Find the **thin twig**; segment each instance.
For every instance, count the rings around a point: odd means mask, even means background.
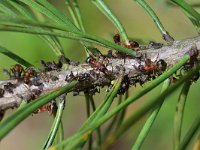
[[[110,83],[111,80],[117,79],[119,73],[119,69],[122,65],[125,70],[125,74],[128,74],[130,78],[137,76],[142,73],[136,69],[138,65],[146,63],[144,61],[137,58],[133,58],[127,57],[126,59],[116,58],[108,58],[109,64],[107,67],[110,76],[108,76],[86,63],[83,63],[76,66],[72,65],[69,66],[68,70],[64,71],[65,70],[59,71],[52,71],[40,74],[37,79],[39,83],[42,83],[41,86],[28,85],[23,83],[18,82],[17,85],[16,84],[16,80],[10,80],[0,81],[0,88],[4,89],[4,85],[10,82],[17,86],[13,89],[13,93],[10,93],[6,90],[3,95],[0,99],[0,110],[3,110],[14,107],[19,106],[23,99],[31,99],[34,90],[40,90],[41,93],[40,96],[52,91],[69,83],[65,80],[66,76],[70,75],[72,73],[75,75],[79,75],[81,74],[94,72],[96,74],[101,75],[98,79],[94,77],[94,78],[90,80],[89,85],[94,84],[98,82],[98,84],[100,87]],[[139,51],[137,55],[146,55],[146,57],[152,60],[158,59],[162,59],[168,64],[168,68],[174,65],[194,46],[200,51],[200,37],[193,38],[179,41],[175,41],[172,46],[164,46],[158,49],[151,48],[146,50]],[[59,78],[54,81],[50,79],[53,76]],[[84,90],[83,84],[79,87]],[[105,83],[106,80],[109,83]],[[200,58],[198,55],[198,59]]]

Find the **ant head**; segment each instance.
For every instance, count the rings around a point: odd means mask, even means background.
[[[24,69],[23,68],[20,64],[15,64],[15,66],[13,67],[16,72],[20,72]]]
[[[116,43],[120,43],[120,34],[118,33],[114,35],[113,38],[114,42]]]
[[[160,59],[156,64],[159,70],[164,71],[167,69],[167,63],[162,59]]]

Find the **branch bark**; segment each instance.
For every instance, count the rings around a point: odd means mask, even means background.
[[[125,74],[129,78],[133,78],[134,80],[139,77],[143,73],[136,68],[140,65],[145,65],[145,61],[144,59],[125,57],[127,58],[112,58],[106,58],[109,62],[106,67],[108,71],[107,73],[101,71],[97,68],[93,66],[93,68],[90,64],[84,63],[77,65],[69,65],[68,70],[59,70],[61,71],[56,70],[47,72],[42,72],[36,77],[31,79],[31,82],[37,82],[37,85],[32,84],[30,85],[26,84],[22,81],[10,80],[0,81],[0,88],[3,89],[4,93],[0,93],[0,111],[19,106],[22,100],[31,100],[50,92],[54,90],[67,84],[70,80],[74,79],[80,81],[78,85],[74,88],[74,92],[80,92],[82,91],[90,93],[88,94],[93,94],[98,91],[94,89],[111,85],[111,81],[118,78],[121,69],[125,69]],[[173,45],[170,46],[168,45],[156,49],[153,47],[143,50],[137,52],[138,56],[145,56],[153,62],[157,60],[163,59],[167,64],[168,68],[172,67],[175,64],[194,46],[196,46],[197,50],[200,51],[200,36],[192,38],[178,41],[174,41]],[[11,88],[11,90],[5,89],[5,85],[9,85],[7,84],[11,83],[15,86]],[[198,61],[200,58],[198,55]]]

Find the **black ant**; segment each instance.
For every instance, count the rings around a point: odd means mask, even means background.
[[[78,96],[80,92],[79,90],[74,90],[73,92],[73,96]]]
[[[72,71],[70,74],[65,77],[65,81],[70,82],[74,80],[76,80],[76,78],[73,73]]]
[[[39,97],[42,92],[42,91],[38,89],[34,89],[31,91],[32,95],[32,99],[35,99]]]
[[[44,68],[45,73],[46,72],[54,70],[58,70],[62,68],[62,63],[60,61],[57,63],[53,62],[55,61],[51,62],[46,62],[42,60],[41,59],[41,63]]]
[[[113,56],[113,51],[112,50],[108,50],[106,57],[109,58],[115,58],[114,54]]]
[[[100,89],[96,87],[92,88],[89,89],[89,95],[91,96],[96,94],[94,93],[100,93]]]
[[[78,75],[76,76],[78,77],[76,77],[78,81],[83,81],[91,79],[90,78],[90,74],[86,72],[87,73],[85,73]]]
[[[151,48],[158,49],[162,47],[163,45],[164,44],[160,43],[154,41],[150,41],[148,47]]]
[[[189,60],[183,67],[180,71],[182,77],[182,70],[185,72],[189,71],[191,68],[196,68],[198,64],[198,60],[197,58],[199,53],[196,46],[192,46],[190,50],[188,52],[189,56],[190,54],[190,58]],[[200,74],[198,71],[193,77],[192,75],[191,81],[197,81],[199,79],[200,75]]]
[[[85,89],[84,88],[84,93],[86,93],[90,95],[91,96],[95,95],[96,93],[100,93],[100,89],[96,86],[94,85],[90,87],[89,87]]]
[[[141,74],[138,78],[138,82],[142,87],[143,84],[151,79],[151,77],[147,75],[142,74],[142,76]]]
[[[123,79],[119,90],[118,89],[118,94],[123,94],[129,89],[130,85],[130,80],[128,76],[129,75],[125,75]]]

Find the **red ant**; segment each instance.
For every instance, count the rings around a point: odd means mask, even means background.
[[[21,78],[23,71],[24,73],[24,68],[19,64],[15,64],[13,68],[12,68],[8,71],[7,69],[3,69],[4,73],[6,73],[10,78],[11,79],[17,79],[17,81]]]
[[[166,70],[167,66],[167,63],[163,60],[161,59],[157,61],[156,59],[154,62],[150,60],[152,59],[145,58],[145,65],[139,65],[137,68],[140,72],[147,75],[151,75],[151,74],[155,75],[155,74],[159,75]]]
[[[50,112],[51,111],[51,107],[48,103],[47,105],[43,105],[42,107],[38,108],[39,109],[34,112],[35,113],[41,113],[46,111]]]
[[[128,44],[124,42],[121,42],[120,38],[120,34],[118,33],[114,35],[113,38],[114,42],[119,45],[126,48],[130,49],[134,49],[134,50],[139,48],[140,47],[138,42],[137,42],[133,40],[129,40]],[[115,53],[116,57],[121,58],[123,58],[125,63],[125,58],[129,55],[126,54],[121,52],[117,52]]]
[[[13,68],[10,69],[11,73],[13,73],[14,77],[17,79],[19,79],[24,71],[24,69],[20,64],[16,64]]]
[[[43,106],[39,108],[34,112],[35,114],[44,112],[49,111],[47,112],[51,115],[54,114],[55,110],[56,112],[57,106],[55,101],[53,101],[45,105],[43,105]]]
[[[125,44],[124,42],[121,42],[120,34],[118,33],[114,35],[113,38],[114,42],[117,44],[127,48],[132,49],[139,48],[139,46],[138,42],[137,42],[133,40],[129,40],[129,44]]]
[[[104,73],[105,74],[109,73],[108,72],[108,71],[104,64],[101,63],[94,58],[90,56],[89,56],[86,61],[88,63],[93,67],[94,67],[98,70]]]
[[[26,69],[26,70],[23,75],[24,79],[24,83],[29,84],[30,82],[30,78],[36,76],[37,75],[35,70],[33,68],[30,68]]]
[[[132,49],[139,48],[139,46],[138,42],[137,42],[133,40],[129,40],[129,45],[124,44],[126,45],[123,46],[129,49]]]

